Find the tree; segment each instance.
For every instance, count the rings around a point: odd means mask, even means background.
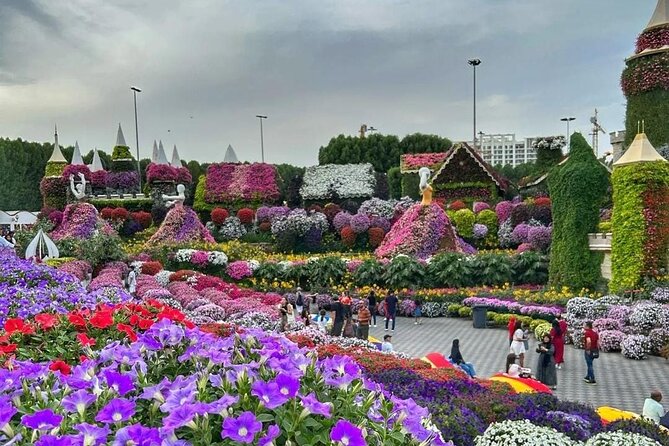
[[[294,201],[294,197],[289,197],[291,189],[290,186],[292,181],[295,184],[299,183],[301,187],[301,181],[305,171],[305,167],[300,167],[288,164],[279,164],[275,166],[279,176],[279,187],[281,194],[282,200],[290,201]],[[299,177],[299,181],[294,179]]]

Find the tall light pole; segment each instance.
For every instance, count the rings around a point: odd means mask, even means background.
[[[476,111],[476,67],[481,64],[481,59],[470,59],[467,63],[473,67],[473,141],[474,149],[477,149],[476,139],[477,135],[476,126],[476,120],[477,116]]]
[[[132,86],[129,88],[133,91],[134,103],[134,115],[135,119],[136,139],[137,168],[139,184],[139,193],[143,192],[142,191],[142,184],[140,162],[139,148],[138,127],[137,102],[137,93],[142,91],[138,87]]]
[[[575,118],[573,117],[565,117],[560,119],[562,122],[566,122],[567,134],[567,142],[568,152],[570,149],[570,122],[575,120]]]
[[[264,164],[264,145],[263,124],[263,120],[268,118],[264,115],[256,115],[257,118],[259,118],[260,124],[261,147],[261,160]]]

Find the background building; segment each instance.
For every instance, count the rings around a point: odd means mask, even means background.
[[[482,157],[485,161],[491,165],[510,165],[515,167],[520,164],[536,161],[536,149],[532,148],[532,144],[535,138],[527,138],[518,140],[515,134],[483,134],[479,140],[477,146]]]

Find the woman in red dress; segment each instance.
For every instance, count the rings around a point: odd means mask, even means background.
[[[564,341],[565,333],[562,329],[560,322],[557,320],[552,321],[552,328],[550,334],[554,348],[554,356],[556,367],[561,370],[564,360]]]

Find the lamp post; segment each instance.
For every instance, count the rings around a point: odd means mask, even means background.
[[[568,152],[570,148],[570,122],[575,120],[575,118],[573,117],[566,117],[559,119],[563,122],[566,122],[567,134],[567,142]]]
[[[261,160],[264,164],[264,145],[263,124],[263,119],[267,119],[267,116],[263,115],[256,115],[257,118],[259,118],[260,124],[261,147]]]
[[[140,162],[139,148],[138,127],[137,102],[137,93],[143,91],[134,85],[129,88],[133,91],[134,105],[134,112],[136,135],[136,146],[137,164],[137,168],[139,184],[139,193],[143,192],[142,191],[142,184]]]
[[[476,67],[482,63],[480,59],[470,59],[467,63],[473,67],[473,143],[475,151],[477,148],[476,140],[477,142],[476,121],[477,116],[476,111]]]

